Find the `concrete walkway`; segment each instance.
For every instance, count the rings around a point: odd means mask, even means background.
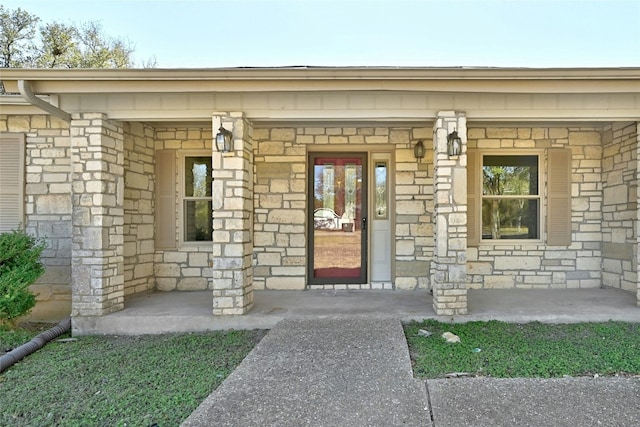
[[[640,378],[572,378],[550,379],[508,379],[469,378],[447,380],[443,379],[427,381],[432,419],[432,427],[461,427],[465,426],[482,427],[576,427],[589,426],[632,427],[640,425]]]
[[[391,319],[348,319],[285,320],[272,329],[218,389],[184,422],[183,426],[257,426],[430,426],[425,387],[414,379],[407,347],[400,321]]]
[[[210,426],[321,426],[325,427],[380,426],[480,427],[513,426],[640,426],[640,378],[601,378],[515,379],[465,378],[421,381],[413,378],[407,346],[399,319],[370,319],[359,317],[333,318],[284,320],[273,328],[222,385],[203,402],[184,423],[183,427]]]

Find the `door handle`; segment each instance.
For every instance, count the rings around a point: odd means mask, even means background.
[[[362,219],[362,229],[365,230],[367,229],[367,219],[368,218],[364,217]]]

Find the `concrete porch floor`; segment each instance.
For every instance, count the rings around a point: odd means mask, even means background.
[[[469,315],[454,317],[436,316],[432,308],[432,298],[427,290],[411,291],[255,291],[255,306],[248,314],[241,316],[212,316],[212,291],[182,292],[158,292],[126,299],[124,310],[101,317],[76,317],[72,319],[75,334],[103,334],[126,335],[234,329],[269,329],[283,319],[309,318],[372,317],[391,317],[406,321],[431,318],[443,321],[465,322],[475,320],[500,320],[514,322],[539,321],[553,323],[565,323],[585,321],[605,321],[612,320],[640,322],[640,309],[637,305],[635,294],[613,289],[582,289],[578,290],[468,290]]]

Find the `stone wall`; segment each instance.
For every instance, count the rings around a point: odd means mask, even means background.
[[[42,255],[42,260],[46,267],[45,272],[31,288],[37,296],[38,304],[32,312],[32,318],[46,320],[61,318],[69,314],[71,307],[71,198],[70,127],[68,123],[47,115],[13,116],[0,115],[0,131],[7,132],[24,133],[26,137],[26,189],[25,224],[27,233],[44,238],[46,242],[46,248]]]
[[[212,289],[212,279],[213,275],[212,268],[213,258],[212,243],[197,245],[193,244],[179,246],[171,250],[156,250],[154,257],[154,272],[156,279],[156,289],[161,291],[184,290],[201,290]],[[212,134],[210,129],[192,128],[155,128],[154,145],[156,150],[167,149],[176,149],[176,162],[179,161],[180,150],[205,150],[211,152],[212,148]],[[176,182],[181,182],[179,178],[180,166],[176,170]],[[176,239],[178,239],[179,224],[176,222]],[[181,208],[178,204],[180,200],[176,199],[176,211]],[[175,218],[181,218],[178,214]]]
[[[602,129],[571,127],[468,127],[468,147],[484,149],[544,149],[554,147],[570,147],[572,152],[572,244],[567,248],[548,247],[543,243],[490,243],[467,249],[469,288],[591,288],[603,285],[631,291],[637,290],[637,229],[638,132],[636,123],[615,123]],[[253,282],[256,289],[304,289],[306,284],[307,229],[307,201],[306,188],[308,151],[334,146],[340,150],[351,147],[357,151],[390,151],[393,157],[395,215],[393,289],[431,288],[429,273],[434,255],[434,186],[433,151],[427,150],[423,162],[417,162],[413,153],[414,144],[421,139],[428,148],[432,145],[433,127],[427,124],[423,127],[297,127],[257,128],[253,130],[254,186]],[[174,250],[155,250],[153,236],[154,212],[154,149],[176,149],[177,162],[181,150],[212,150],[212,130],[196,128],[155,128],[139,123],[123,123],[124,147],[124,265],[125,296],[152,290],[195,290],[212,289],[214,254],[211,245],[184,245]],[[33,286],[40,302],[48,301],[67,314],[70,307],[72,216],[71,149],[70,124],[46,115],[16,116],[0,115],[0,131],[25,133],[26,137],[26,170],[25,207],[27,232],[46,238],[47,247],[43,255],[47,273]],[[339,289],[354,285],[334,285]],[[373,283],[358,287],[376,287]],[[44,304],[38,304],[35,315]]]
[[[155,288],[154,267],[154,196],[155,192],[154,131],[150,126],[136,122],[124,123],[124,157],[125,179],[124,202],[124,264],[125,296],[131,295],[151,290]]]
[[[431,146],[432,128],[426,125],[424,128],[406,127],[327,127],[255,128],[253,133],[255,143],[254,214],[254,286],[258,289],[305,289],[307,269],[306,262],[307,251],[306,224],[307,199],[306,190],[307,153],[315,148],[322,149],[334,145],[342,149],[352,147],[355,151],[390,150],[395,157],[395,220],[396,232],[395,287],[405,289],[429,286],[428,276],[429,264],[433,251],[432,221],[433,201],[433,176],[432,153],[427,150],[428,157],[421,163],[416,162],[412,148],[419,139],[423,139],[426,147]],[[344,289],[386,287],[386,284],[346,285],[321,285],[325,288]]]
[[[395,237],[396,244],[395,265],[395,289],[427,289],[431,287],[429,273],[435,250],[434,233],[434,153],[431,148],[433,144],[433,127],[429,125],[424,127],[416,127],[405,129],[389,129],[389,142],[395,145]],[[425,147],[425,156],[420,163],[416,161],[413,147],[421,139]]]
[[[544,149],[554,147],[570,147],[572,155],[572,244],[568,247],[548,247],[543,243],[504,243],[498,242],[482,243],[477,247],[470,247],[467,251],[469,288],[592,288],[601,286],[602,234],[602,151],[600,129],[551,127],[545,128],[492,128],[478,127],[468,124],[468,148],[491,149]]]
[[[603,244],[602,281],[603,285],[635,292],[637,288],[637,252],[638,246],[636,224],[637,217],[638,183],[637,132],[636,123],[615,123],[605,128],[603,134],[603,219],[602,223],[603,235]]]

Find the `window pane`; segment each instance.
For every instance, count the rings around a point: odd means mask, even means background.
[[[185,157],[185,197],[211,197],[212,177],[212,162],[211,157]]]
[[[323,190],[322,199],[324,202],[324,207],[329,209],[334,210],[335,189],[334,186],[335,174],[334,165],[328,164],[323,166],[321,165],[316,165],[316,169],[320,168],[322,170],[323,180],[322,179],[323,186]]]
[[[539,239],[539,205],[538,200],[516,199],[484,199],[482,202],[482,239]]]
[[[356,195],[357,190],[356,189],[358,184],[357,180],[359,165],[347,164],[345,167],[345,177],[344,214],[346,214],[346,218],[354,219],[356,215],[356,206],[357,202]]]
[[[184,219],[185,217],[184,225],[185,241],[212,241],[212,202],[203,200],[189,200],[184,202]]]
[[[375,217],[378,219],[387,219],[387,162],[376,162],[375,171]]]
[[[538,195],[538,156],[497,156],[483,156],[483,195]]]

